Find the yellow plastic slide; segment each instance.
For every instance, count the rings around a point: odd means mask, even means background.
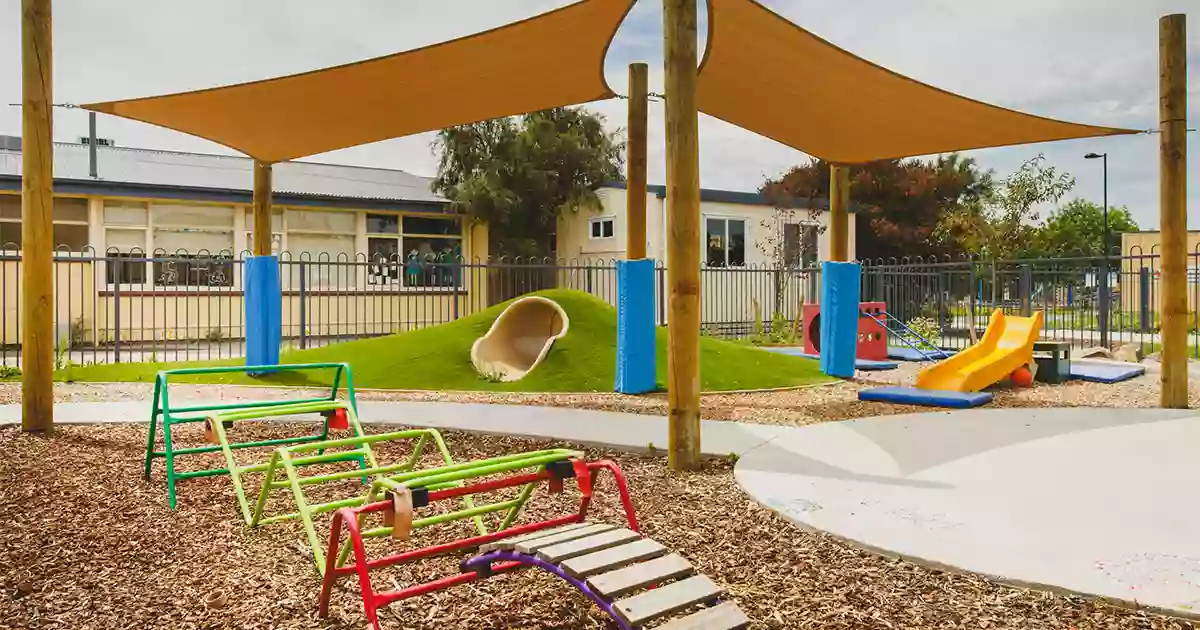
[[[1033,348],[1042,328],[1042,312],[1037,312],[1031,317],[1007,316],[998,308],[993,313],[983,338],[976,344],[949,358],[921,371],[918,375],[916,385],[918,389],[970,392],[978,391],[1003,379],[1020,367],[1031,363],[1033,359]]]

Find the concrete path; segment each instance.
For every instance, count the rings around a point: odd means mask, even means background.
[[[664,451],[667,446],[666,417],[564,408],[507,405],[401,401],[363,401],[359,403],[359,420],[368,424],[418,426],[565,441],[629,451],[647,452],[651,445]],[[788,431],[787,427],[717,421],[702,421],[701,438],[703,453],[709,456],[741,455]],[[121,402],[62,402],[55,405],[55,422],[63,424],[78,424],[148,422],[150,409],[149,401],[125,401]],[[0,405],[0,426],[20,423],[20,405]],[[203,402],[189,400],[188,405]]]
[[[933,565],[962,569],[1011,582],[1064,589],[1155,607],[1190,616],[1200,616],[1200,501],[1196,490],[1200,472],[1200,418],[1191,411],[1119,409],[1035,409],[1021,408],[928,413],[844,421],[794,429],[741,457],[736,468],[737,479],[746,491],[799,526],[821,530],[882,552]]]

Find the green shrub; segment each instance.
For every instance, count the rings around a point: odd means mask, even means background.
[[[926,349],[936,349],[932,344],[936,342],[941,336],[942,331],[936,320],[928,317],[917,317],[908,321],[906,324],[908,328],[921,337],[929,341],[930,343],[921,343],[921,346]]]

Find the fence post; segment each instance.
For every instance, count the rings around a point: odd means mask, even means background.
[[[302,260],[299,263],[299,314],[300,336],[300,349],[307,349],[307,312],[306,308],[307,296],[307,278],[306,261]]]
[[[666,324],[666,317],[665,272],[665,267],[656,262],[657,270],[657,281],[658,325],[662,326]]]
[[[1098,274],[1098,286],[1099,290],[1098,309],[1098,325],[1100,329],[1100,343],[1102,347],[1109,348],[1110,287],[1109,268],[1108,256],[1106,252],[1101,264],[1100,270]]]
[[[113,310],[114,332],[114,352],[115,356],[114,363],[121,363],[120,351],[121,347],[120,314],[120,289],[122,277],[118,273],[117,282],[113,282],[113,291],[114,303]]]
[[[967,292],[968,296],[968,307],[967,311],[968,323],[968,338],[973,338],[971,335],[974,329],[976,320],[976,300],[977,282],[975,264],[974,259],[968,262],[969,277],[968,288]]]
[[[1020,268],[1019,284],[1018,289],[1021,295],[1021,315],[1029,318],[1032,314],[1031,291],[1032,293],[1032,279],[1031,266],[1027,264],[1022,264]]]
[[[993,310],[998,307],[999,301],[998,296],[999,288],[997,268],[997,264],[995,260],[991,260],[991,310]]]
[[[1150,287],[1151,277],[1149,268],[1142,266],[1139,271],[1139,297],[1140,331],[1144,333],[1149,332],[1151,327],[1150,322],[1151,307],[1150,304]]]
[[[460,283],[463,269],[463,261],[457,260],[451,264],[452,298],[452,320],[457,320],[459,316]]]
[[[947,326],[946,316],[947,310],[945,306],[945,289],[948,284],[947,272],[943,272],[939,270],[936,277],[937,302],[938,312],[938,321],[939,329],[944,331]]]

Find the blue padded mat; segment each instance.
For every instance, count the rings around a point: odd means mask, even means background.
[[[974,407],[988,403],[993,399],[993,394],[985,392],[963,392],[936,390],[925,390],[909,387],[890,386],[870,389],[860,391],[858,395],[859,400],[962,409]]]
[[[879,361],[863,359],[855,359],[855,369],[865,371],[877,371],[897,369],[898,363],[891,361]],[[819,355],[804,353],[802,348],[779,347],[773,348],[769,347],[765,347],[761,349],[776,353],[819,360]]]
[[[1072,361],[1070,368],[1070,375],[1072,379],[1109,384],[1115,383],[1130,379],[1145,373],[1145,367],[1139,364],[1125,363],[1080,362]]]
[[[888,358],[907,361],[924,361],[927,359],[919,353],[916,349],[909,347],[900,347],[888,346]],[[952,350],[941,350],[947,357],[953,355],[958,351]],[[934,351],[930,350],[926,350],[926,354],[934,355]]]

